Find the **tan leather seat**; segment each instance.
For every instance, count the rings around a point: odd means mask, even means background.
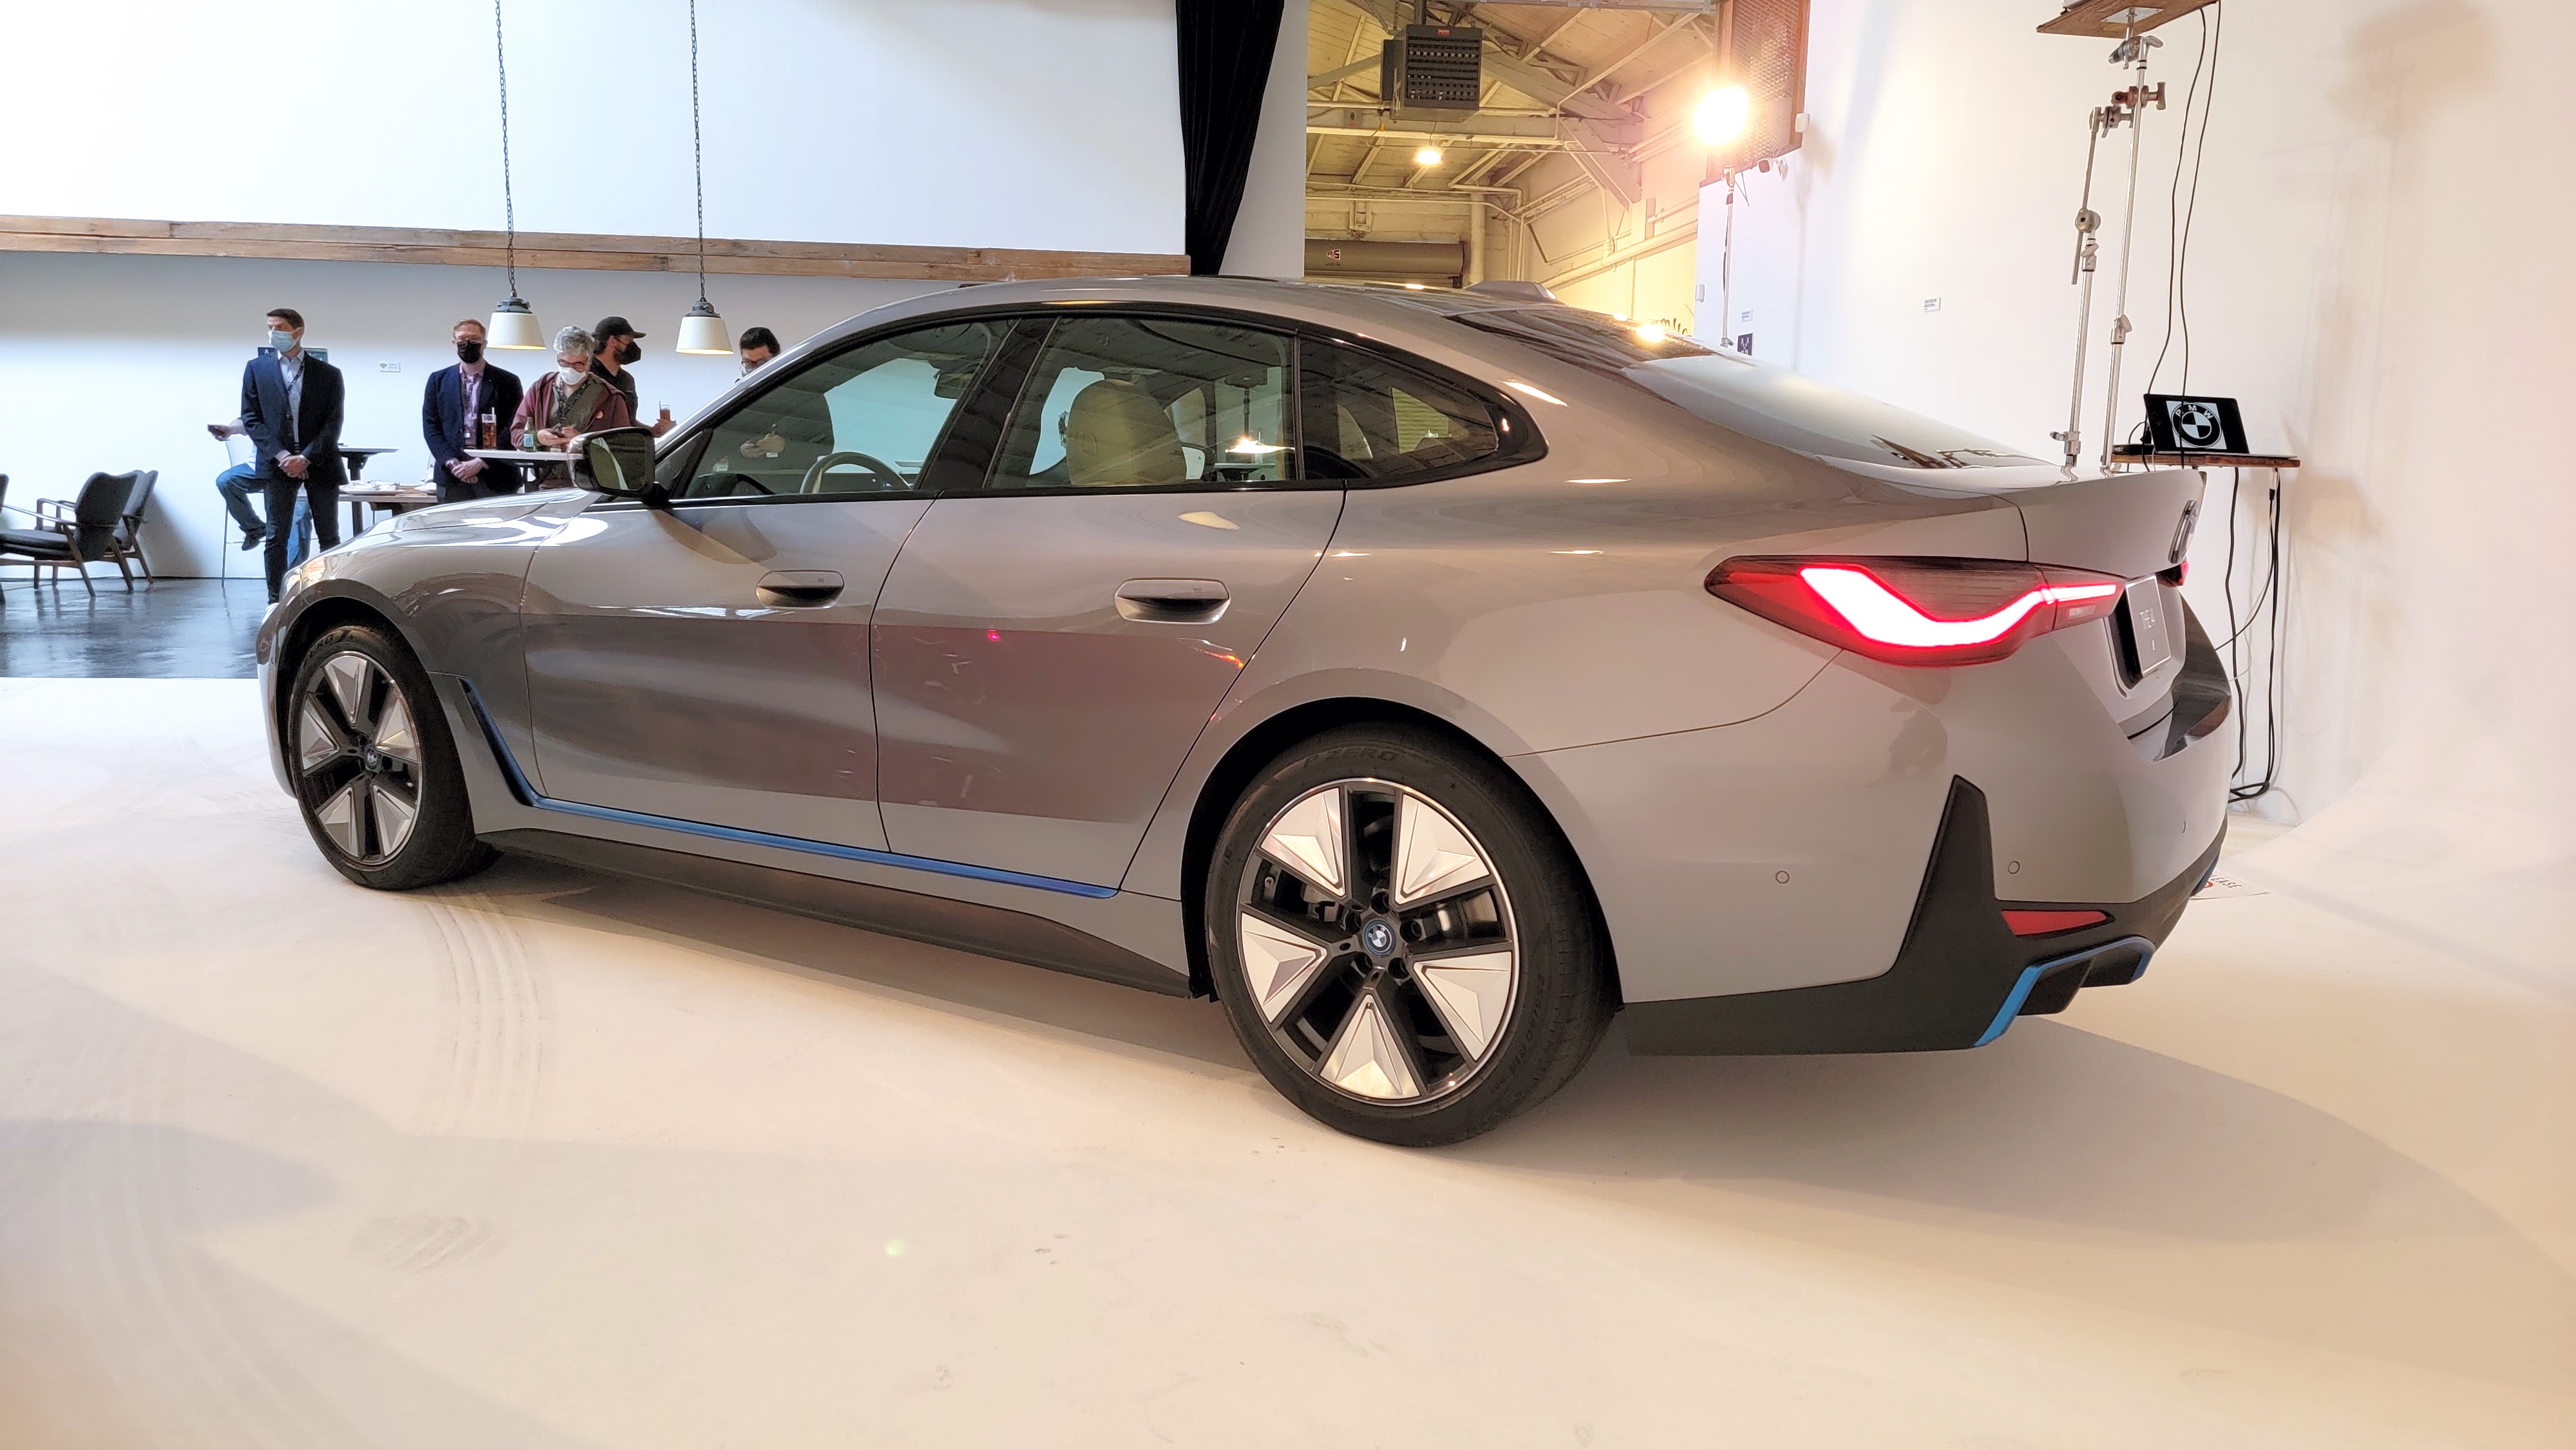
[[[1178,432],[1171,418],[1149,393],[1130,381],[1105,378],[1084,388],[1074,399],[1067,414],[1064,441],[1069,479],[1077,487],[1141,487],[1185,482],[1188,476]]]

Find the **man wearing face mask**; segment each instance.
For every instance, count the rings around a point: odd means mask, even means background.
[[[292,519],[299,496],[309,501],[311,520],[322,551],[340,544],[338,497],[348,478],[338,449],[345,395],[341,374],[327,363],[306,356],[301,346],[305,323],[297,310],[282,307],[266,314],[268,349],[245,366],[239,422],[253,442],[269,520]],[[287,565],[288,528],[270,528],[263,544],[269,602],[276,602]]]
[[[573,326],[558,331],[553,341],[557,366],[537,379],[527,391],[513,420],[511,434],[521,448],[554,451],[565,449],[580,434],[632,424],[632,413],[623,393],[593,371],[594,344],[591,335]],[[556,464],[540,482],[547,487],[560,486],[569,480],[565,468]]]
[[[627,367],[642,358],[641,336],[623,316],[604,317],[592,331],[595,347],[592,371],[606,379],[625,399],[630,417],[642,421],[637,380]],[[661,437],[675,425],[666,407],[650,426],[654,437]]]
[[[451,328],[451,340],[459,362],[432,375],[426,384],[422,413],[423,435],[438,471],[439,498],[442,503],[476,499],[515,492],[523,480],[514,465],[466,456],[466,449],[506,447],[504,431],[516,416],[523,398],[522,383],[513,373],[485,360],[485,326],[469,317]]]

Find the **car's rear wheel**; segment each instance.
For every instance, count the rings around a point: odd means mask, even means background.
[[[330,864],[351,880],[374,889],[409,890],[452,880],[484,868],[496,854],[476,838],[456,749],[425,672],[402,644],[375,626],[343,625],[324,633],[303,656],[291,687],[285,737],[299,805],[309,832]]]
[[[1569,850],[1521,785],[1495,764],[1421,729],[1359,725],[1328,732],[1292,750],[1263,771],[1231,811],[1212,861],[1204,899],[1212,979],[1240,1040],[1273,1086],[1323,1123],[1360,1136],[1414,1147],[1456,1142],[1483,1132],[1541,1101],[1571,1079],[1597,1044],[1612,1011],[1598,918]]]

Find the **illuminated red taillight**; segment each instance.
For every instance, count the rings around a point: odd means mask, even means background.
[[[2016,936],[2029,937],[2049,935],[2095,925],[2110,920],[2107,912],[2094,909],[2004,909],[2001,914],[2008,929]]]
[[[1717,566],[1705,584],[1712,594],[1802,633],[1877,660],[1903,665],[1948,666],[1990,662],[2006,658],[2032,637],[2107,616],[2117,604],[2123,581],[2084,571],[2003,561],[1937,558],[1741,557]]]

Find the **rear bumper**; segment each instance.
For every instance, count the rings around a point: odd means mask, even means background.
[[[1632,1003],[1622,1013],[1631,1052],[1647,1055],[1746,1055],[1950,1050],[1984,1045],[2003,1033],[2015,1016],[2061,1012],[2080,988],[2135,982],[2217,860],[2225,826],[2191,867],[2140,899],[2123,903],[2006,902],[1995,895],[1992,836],[1985,793],[1963,779],[1954,778],[1915,909],[1892,968],[1869,979],[1745,994]],[[2004,909],[2099,909],[2109,919],[2090,927],[2039,938],[2018,938],[2004,926]]]

